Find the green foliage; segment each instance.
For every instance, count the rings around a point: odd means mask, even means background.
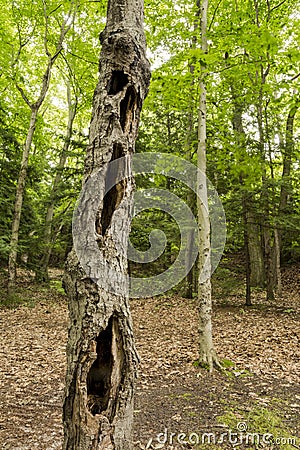
[[[225,368],[230,368],[235,366],[235,363],[229,360],[224,358],[224,359],[220,361],[221,365]]]
[[[207,54],[201,51],[196,1],[147,0],[145,4],[146,33],[153,69],[151,87],[143,109],[136,152],[171,152],[196,163],[200,67],[205,65],[207,72],[207,173],[222,199],[227,219],[227,252],[239,252],[244,246],[243,200],[253,209],[258,224],[265,223],[271,228],[277,226],[281,234],[283,261],[298,261],[300,256],[300,187],[297,172],[299,164],[299,85],[300,61],[297,46],[299,39],[299,19],[295,13],[295,2],[290,0],[275,5],[270,2],[237,2],[212,0],[209,5],[208,30],[209,50]],[[50,87],[38,119],[28,173],[20,233],[19,252],[29,268],[37,269],[43,253],[46,210],[52,198],[52,189],[65,139],[68,116],[67,85],[71,92],[71,104],[76,105],[76,115],[66,163],[59,186],[54,195],[54,215],[52,231],[52,263],[61,266],[71,243],[72,210],[80,190],[93,94],[96,85],[100,45],[98,36],[105,26],[106,1],[78,3],[76,17],[53,69]],[[0,205],[2,213],[0,220],[0,261],[4,265],[8,254],[15,190],[29,118],[29,110],[16,83],[32,102],[36,101],[48,59],[47,52],[53,55],[59,35],[59,25],[69,12],[70,2],[20,0],[3,4],[0,13],[0,34],[2,45],[0,60]],[[177,225],[167,215],[156,210],[148,210],[133,219],[131,237],[133,245],[144,252],[149,248],[149,233],[156,228],[164,230],[168,240],[164,254],[153,264],[140,265],[130,264],[133,274],[140,276],[162,272],[176,257],[181,244]],[[239,291],[244,279],[223,266],[213,275],[214,295],[225,297]],[[157,176],[151,179],[141,176],[137,181],[138,189],[152,186],[167,189],[186,201],[191,201],[188,190],[179,183]],[[290,111],[295,111],[292,148],[286,134],[287,121]],[[290,148],[290,171],[288,177],[282,178],[283,162]],[[283,187],[289,193],[285,209],[278,207]],[[260,105],[262,109],[261,125],[257,120]]]
[[[253,433],[253,439],[258,436],[262,437],[263,435],[270,436],[270,442],[275,442],[277,438],[286,449],[291,450],[294,446],[296,439],[291,430],[286,427],[281,411],[274,408],[266,408],[257,404],[252,407],[248,413],[242,412],[236,404],[233,409],[235,410],[229,410],[223,415],[218,417],[219,423],[225,424],[234,432],[238,433],[241,431],[238,424],[243,423],[243,434],[251,436]],[[256,448],[255,444],[252,448]],[[241,420],[241,413],[243,418]]]

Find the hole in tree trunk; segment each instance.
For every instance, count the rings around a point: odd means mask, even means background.
[[[123,90],[123,89],[128,83],[129,82],[128,77],[123,71],[115,70],[114,70],[106,88],[109,95],[115,95],[119,92]]]
[[[123,100],[121,101],[120,106],[120,123],[123,130],[123,132],[131,132],[132,130],[132,123],[134,119],[134,113],[136,106],[136,94],[135,89],[131,86],[130,85],[127,89],[126,94]]]
[[[113,318],[111,317],[108,323],[107,328],[100,332],[96,340],[96,346],[97,358],[92,365],[88,374],[87,379],[88,408],[93,415],[99,414],[107,409],[109,400],[111,385],[111,378],[113,361],[112,352],[112,334]]]
[[[106,193],[103,200],[103,208],[101,212],[101,217],[96,219],[96,229],[98,234],[102,234],[103,237],[111,222],[113,214],[120,204],[123,198],[126,186],[126,182],[124,178],[118,183],[113,181],[118,179],[121,171],[124,169],[122,164],[120,164],[120,167],[116,166],[109,166],[106,177]],[[123,149],[121,144],[114,144],[112,157],[110,161],[113,161],[124,156]],[[111,189],[108,188],[112,185]]]

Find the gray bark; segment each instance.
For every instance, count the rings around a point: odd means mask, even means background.
[[[198,122],[198,148],[197,152],[198,160],[198,168],[202,174],[198,172],[197,187],[198,196],[197,197],[198,221],[199,225],[199,270],[198,293],[199,325],[199,366],[207,366],[211,372],[214,366],[220,367],[216,353],[213,346],[212,329],[212,311],[211,266],[210,222],[208,208],[208,198],[206,178],[206,118],[207,114],[206,101],[206,88],[205,79],[207,74],[205,66],[202,66],[202,72],[200,82],[200,96]],[[202,0],[201,6],[201,46],[204,53],[208,52],[207,35],[207,20],[208,0]]]
[[[129,450],[133,448],[132,439],[133,397],[138,357],[135,349],[128,297],[128,287],[124,279],[127,272],[126,250],[130,225],[130,207],[133,189],[131,161],[138,129],[139,117],[143,101],[147,93],[150,76],[149,65],[145,55],[145,41],[143,29],[143,0],[109,0],[106,27],[101,36],[102,48],[100,58],[99,81],[95,91],[89,141],[87,150],[83,187],[99,169],[106,171],[110,162],[124,156],[128,162],[126,180],[115,185],[100,201],[97,214],[93,219],[99,250],[108,267],[115,268],[114,280],[102,280],[97,285],[83,269],[73,248],[67,260],[64,282],[69,299],[70,324],[67,351],[67,367],[65,396],[63,409],[64,435],[63,449],[86,450],[90,449],[105,450]],[[102,176],[98,181],[97,192],[104,192],[106,179]],[[120,296],[105,289],[105,284],[113,283]],[[91,256],[90,266],[97,265],[97,253]],[[92,198],[85,198],[84,208],[88,209]],[[114,244],[118,241],[119,248]]]

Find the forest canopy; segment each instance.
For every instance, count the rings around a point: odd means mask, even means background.
[[[207,109],[207,175],[217,190],[225,208],[227,223],[226,253],[244,252],[246,231],[252,285],[268,286],[269,296],[278,288],[279,264],[299,261],[300,251],[299,228],[299,86],[300,72],[299,49],[299,5],[293,1],[211,1],[208,10],[208,52],[201,51],[196,2],[175,1],[150,1],[145,3],[145,28],[149,57],[152,64],[152,81],[142,114],[136,152],[166,152],[182,157],[195,164],[197,159],[198,82],[202,67],[206,67]],[[21,0],[2,4],[0,30],[2,46],[0,58],[0,119],[1,183],[0,187],[1,219],[0,259],[4,267],[16,243],[17,265],[26,267],[36,272],[37,279],[47,280],[47,265],[62,266],[72,244],[71,227],[74,206],[80,191],[94,89],[98,75],[98,59],[101,46],[99,36],[105,25],[106,2],[66,2]],[[176,257],[181,242],[176,225],[165,213],[151,208],[133,220],[131,235],[132,243],[140,249],[147,249],[149,232],[155,228],[164,228],[168,241],[164,255],[152,264],[139,267],[131,263],[132,273],[158,273]],[[192,205],[194,201],[185,186],[163,176],[149,177],[141,176],[137,178],[137,188],[153,186],[166,188]],[[17,242],[13,242],[12,221],[16,214],[16,193],[20,187],[20,173],[24,167],[24,148],[29,144]]]

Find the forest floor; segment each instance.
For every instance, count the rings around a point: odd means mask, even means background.
[[[175,296],[165,296],[148,299],[138,299],[131,302],[137,346],[141,361],[135,399],[135,430],[134,437],[136,449],[248,449],[289,449],[300,448],[300,291],[299,265],[283,270],[283,297],[271,303],[266,303],[263,292],[255,291],[253,298],[253,307],[245,308],[242,292],[237,288],[234,292],[220,293],[216,288],[213,324],[216,352],[226,367],[224,373],[215,371],[211,374],[192,365],[197,358],[197,314],[196,301]],[[68,318],[67,301],[61,289],[60,272],[52,271],[51,288],[36,286],[29,274],[22,272],[14,305],[6,303],[3,291],[0,315],[0,448],[18,450],[45,450],[60,449],[62,445],[62,431],[61,416],[65,369],[65,354]],[[275,437],[271,444],[271,434]]]

